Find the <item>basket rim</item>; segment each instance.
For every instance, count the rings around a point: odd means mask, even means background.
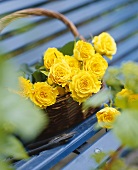
[[[82,40],[86,41],[85,40],[85,38],[79,33],[77,28],[72,21],[71,21],[64,15],[58,12],[52,10],[40,8],[27,8],[29,9],[25,9],[14,12],[0,19],[0,32],[2,32],[2,30],[12,22],[18,19],[19,19],[32,16],[44,16],[54,18],[59,20],[67,26],[75,38],[78,37]]]

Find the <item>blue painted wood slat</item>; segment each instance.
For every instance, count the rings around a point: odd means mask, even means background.
[[[50,46],[53,47],[51,46],[56,46],[58,44],[60,45],[62,42],[62,46],[65,42],[66,44],[66,39],[69,39],[69,34],[67,33],[68,34],[63,34],[63,36],[61,37],[56,38],[56,40],[49,41],[49,43],[47,44],[41,45],[40,50],[39,48],[35,49],[34,49],[31,51],[26,52],[26,55],[25,52],[22,56],[22,54],[18,56],[20,58],[17,58],[17,59],[19,63],[23,61],[27,61],[26,60],[29,62],[32,61],[32,63],[37,61],[38,60],[37,56],[36,59],[34,54],[38,53],[42,53],[42,51],[43,51]],[[94,23],[93,21],[90,25],[90,28],[87,24],[86,28],[84,25],[82,28],[84,30],[83,33],[88,33],[87,29],[89,28],[89,30],[94,27],[95,28],[93,25],[94,25]],[[116,22],[121,20],[117,17],[120,15],[116,15],[116,19],[117,18],[119,19],[114,23],[118,23]],[[134,12],[130,13],[130,16],[133,16],[135,12],[133,13]],[[100,27],[97,25],[98,30],[102,28],[102,26]],[[103,22],[103,28],[106,25],[108,24],[104,24]],[[135,7],[136,10],[136,5],[134,5]],[[107,21],[108,21],[108,17],[107,16]],[[109,18],[110,19],[112,20],[112,18]],[[59,42],[58,40],[59,38]],[[120,13],[121,15],[121,12]],[[104,18],[103,19],[104,21]],[[81,27],[80,28],[81,30]],[[31,57],[32,56],[34,57]]]
[[[94,129],[95,124],[96,120],[95,115],[94,115],[85,120],[85,121],[74,128],[73,129],[76,133],[76,134],[73,139],[72,139],[70,143],[66,144],[56,148],[48,150],[49,151],[44,151],[39,155],[38,156],[33,158],[30,160],[29,161],[29,165],[28,163],[24,163],[24,160],[23,162],[23,166],[21,166],[18,164],[15,166],[18,167],[17,170],[38,170],[45,167],[45,169],[49,169],[54,165],[59,162],[59,161],[70,153],[85,142],[87,140],[95,134],[96,132]]]
[[[8,47],[8,50],[6,47],[3,51],[3,53],[6,52],[11,51],[17,48],[19,48],[28,44],[32,42],[37,41],[43,38],[44,37],[54,34],[55,32],[59,32],[66,28],[65,27],[62,23],[61,23],[58,21],[50,21],[50,22],[39,25],[35,28],[34,29],[24,33],[17,36],[13,36],[13,37],[6,40],[2,41],[2,46]],[[94,16],[102,14],[103,12],[116,7],[116,6],[120,4],[120,2],[118,1],[113,1],[113,0],[109,2],[101,2],[95,5],[89,5],[80,9],[73,11],[75,12],[70,12],[70,13],[65,15],[75,24],[77,24],[83,22],[88,19],[93,17]],[[90,25],[85,25],[85,27],[82,33],[82,29],[77,28],[83,36],[87,36],[85,34],[87,33],[88,35],[88,31],[86,30],[91,30],[90,27],[97,29],[95,28],[99,27],[99,24],[100,23],[102,29],[103,26],[101,22],[103,22],[107,24],[109,22],[104,22],[104,21],[106,18],[102,18],[98,24],[96,21],[96,25],[93,21]],[[98,9],[101,9],[103,5],[106,5],[106,7],[101,10]],[[83,14],[81,13],[85,13],[86,14],[81,17],[79,17]],[[123,13],[128,10],[130,9],[127,9],[124,11],[121,12]],[[117,13],[118,14],[116,18],[118,18],[119,15],[120,17],[120,12],[119,14]],[[11,43],[15,45],[16,46],[12,46],[10,45]],[[110,21],[110,17],[106,19],[109,21]],[[122,0],[122,2],[125,2],[125,0]],[[73,37],[69,37],[71,41],[71,39]],[[90,11],[89,13],[86,11]],[[128,13],[128,15],[132,15],[130,14]],[[115,14],[113,15],[116,15],[116,11]],[[110,25],[112,23],[109,23],[109,24]],[[132,12],[135,13],[135,12],[136,11]],[[132,5],[135,6],[137,5]],[[114,19],[114,16],[113,17]],[[92,26],[93,24],[93,27]],[[16,43],[17,42],[19,43]]]
[[[77,170],[82,170],[86,169],[84,170],[94,169],[98,168],[99,165],[96,163],[94,159],[91,158],[92,154],[95,154],[95,149],[98,149],[103,152],[107,153],[112,150],[117,150],[120,145],[120,142],[119,141],[111,131],[107,133],[97,141],[89,148],[76,158],[70,163],[61,170],[74,170],[79,169]]]

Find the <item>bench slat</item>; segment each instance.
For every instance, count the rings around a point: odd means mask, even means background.
[[[131,37],[130,37],[128,41],[124,41],[120,43],[119,42],[117,54],[114,56],[113,60],[109,61],[110,66],[111,65],[114,65],[118,63],[118,60],[123,60],[127,54],[128,55],[132,53],[130,52],[136,51],[134,50],[138,49],[138,44],[136,43],[138,39],[138,34],[135,35]],[[138,56],[137,52],[135,55]],[[130,59],[133,61],[133,58]]]
[[[8,41],[9,42],[3,41],[2,45],[5,46],[7,46],[3,44],[5,43],[5,44],[9,43],[8,47],[9,47],[11,46],[9,45],[14,43],[15,44],[13,40],[14,39],[15,39],[16,42],[20,42],[18,43],[16,44],[20,44],[21,41],[22,42],[26,43],[26,41],[28,41],[24,38],[29,37],[29,31],[27,36],[26,34],[26,37],[22,35],[23,36],[14,37],[12,40],[11,38],[11,43],[9,38]],[[97,25],[96,27],[95,22],[92,22],[92,24],[91,22],[89,26],[89,24],[87,25],[86,26],[84,31],[82,32],[88,33],[87,29],[90,30],[90,26],[92,28],[97,28]],[[115,21],[117,18],[119,14],[119,12],[117,16],[116,14],[116,18],[112,21]],[[98,27],[101,28],[105,26],[107,25],[103,23],[102,27]],[[135,11],[132,13],[130,13],[130,16],[135,13]],[[96,24],[98,25],[101,20],[98,22],[97,20]],[[41,32],[43,37],[43,34],[44,30],[43,32],[41,28]],[[16,47],[13,47],[9,48],[15,50],[14,48]],[[111,22],[108,23],[110,27],[110,23],[111,24],[114,22],[109,23]],[[34,34],[34,33],[31,35],[36,35],[37,33]],[[109,19],[113,20],[112,19],[111,16]],[[108,21],[108,18],[104,18],[102,19],[107,19]],[[21,39],[16,39],[20,37],[21,37]],[[99,29],[95,29],[96,31]],[[63,26],[62,24],[61,29]],[[81,29],[80,28],[81,31],[80,32],[83,30]],[[122,19],[124,19],[123,16]],[[55,26],[56,25],[52,26],[55,27]],[[36,28],[35,32],[37,30]],[[27,40],[29,41],[30,41],[32,40]],[[62,42],[61,40],[60,43]],[[136,6],[135,4],[134,6]],[[51,26],[50,24],[49,26]],[[136,10],[136,7],[135,8]],[[63,35],[64,37],[64,34]],[[62,44],[63,46],[63,43]],[[7,48],[6,49],[7,51]]]
[[[22,163],[22,161],[18,164],[15,165],[18,170],[19,167],[19,170],[38,170],[42,168],[49,169],[54,165],[57,163],[66,156],[73,151],[78,147],[81,145],[91,137],[95,135],[97,131],[94,130],[94,128],[96,120],[95,115],[94,115],[85,120],[85,121],[74,128],[73,129],[74,132],[76,132],[76,134],[70,142],[66,144],[59,147],[53,148],[55,149],[49,149],[51,150],[41,152],[41,154],[36,157],[34,157],[29,160],[29,165],[27,161],[25,164],[24,160]]]
[[[98,19],[94,21],[89,23],[89,24],[82,26],[84,27],[79,28],[80,33],[86,37],[88,36],[88,32],[90,29],[94,36],[95,35],[96,35],[103,31],[107,31],[108,29],[112,28],[117,25],[117,24],[122,22],[126,20],[126,21],[130,18],[135,16],[137,12],[138,6],[138,2],[135,3],[132,3],[131,7],[130,5],[129,5],[125,7],[120,10],[116,11],[114,11],[104,16],[102,16]],[[129,14],[128,12],[129,10]],[[115,36],[114,38],[116,38]],[[137,19],[138,21],[138,18]]]
[[[38,5],[39,8],[49,9],[52,10],[57,11],[61,13],[65,14],[70,11],[75,10],[77,8],[81,8],[79,7],[85,6],[92,3],[93,0],[90,3],[90,0],[79,0],[75,1],[71,0],[74,2],[72,3],[71,4],[69,0],[65,0],[67,1],[59,1],[58,3],[54,1],[50,2],[52,3],[47,3]],[[44,20],[39,17],[32,17],[30,20],[24,19],[23,23],[20,25],[16,24],[15,26],[15,23],[11,23],[7,28],[5,28],[4,32],[12,31],[16,29],[20,28],[24,26],[26,26],[33,23],[34,23],[42,20]],[[25,9],[23,6],[21,9]],[[16,11],[20,9],[15,9],[17,10],[13,10]],[[30,6],[26,7],[29,8],[30,8]],[[31,8],[33,7],[32,5]],[[20,21],[19,23],[21,23]],[[18,21],[17,22],[18,24]]]
[[[131,53],[125,55],[125,57],[124,57],[122,62],[121,63],[117,63],[117,66],[119,66],[124,63],[130,61],[134,61],[138,62],[138,47],[135,51],[134,49]]]
[[[74,170],[72,169],[76,170],[74,169],[83,170],[94,169],[98,168],[98,164],[96,163],[94,159],[92,159],[91,155],[95,153],[95,149],[99,149],[104,152],[107,153],[112,150],[117,150],[120,145],[120,144],[119,140],[115,137],[113,133],[111,131],[107,133],[97,141],[89,148],[81,154],[70,163],[61,170]]]
[[[0,11],[0,15],[5,15],[6,13],[10,13],[15,11],[18,10],[25,8],[33,7],[34,6],[38,6],[43,3],[47,3],[49,1],[47,0],[41,0],[37,1],[39,0],[35,0],[23,1],[13,0],[11,1],[11,0],[4,3],[0,4],[1,9]]]
[[[36,62],[38,58],[39,57],[34,55],[37,54],[35,53],[42,54],[42,50],[43,52],[46,48],[54,46],[57,46],[58,43],[60,46],[61,42],[62,44],[66,43],[66,40],[69,39],[70,35],[68,32],[67,34],[63,34],[63,36],[55,39],[51,41],[48,42],[48,44],[45,44],[41,45],[41,47],[25,53],[18,56],[18,58],[13,58],[14,62],[23,63],[21,62],[28,61],[28,63],[31,63],[32,60],[32,64]],[[128,22],[126,22],[127,25],[125,26],[129,26],[128,25],[133,23],[134,25],[134,27],[130,27],[124,31],[123,30],[125,25],[125,24],[120,25],[118,28],[113,29],[113,32],[112,29],[108,31],[112,35],[116,38],[117,36],[117,39],[115,40],[120,41],[122,39],[126,38],[126,37],[128,33],[133,33],[131,32],[133,29],[133,32],[136,31],[138,22],[137,23],[137,18],[133,20],[131,20]],[[96,34],[95,32],[98,31],[98,33],[100,28],[100,31],[102,27],[98,27],[94,32],[94,34]],[[119,30],[116,33],[115,29]],[[135,6],[135,10],[137,8],[136,4]],[[83,25],[83,28],[85,31],[84,27]],[[101,31],[105,31],[104,29]],[[117,20],[116,23],[117,25]],[[124,33],[126,32],[127,34]],[[119,43],[118,46],[119,48]],[[40,57],[39,60],[41,57],[40,55]],[[112,20],[114,20],[113,18]],[[93,25],[92,23],[91,25]],[[121,29],[122,31],[120,31]],[[103,26],[104,28],[104,25]]]
[[[66,28],[63,24],[58,21],[53,21],[52,19],[52,21],[38,26],[32,30],[18,36],[13,36],[13,37],[6,40],[2,41],[1,45],[9,48],[7,49],[6,47],[4,51],[8,52],[12,51],[17,48],[21,48],[23,46],[32,42],[37,41],[43,38],[61,31],[62,30]],[[105,3],[105,2],[100,3],[97,5],[89,5],[81,9],[76,10],[73,12],[69,13],[69,15],[66,15],[72,22],[76,24],[86,21],[88,19],[93,17],[93,14],[97,15],[99,12],[99,15],[105,11],[109,9],[116,7],[114,6],[120,4],[120,2],[117,2],[112,0],[112,2],[106,2],[106,4]],[[95,28],[99,27],[99,23],[103,22],[106,18],[100,20],[98,24],[96,21],[96,26],[92,21],[89,28],[89,24],[86,28],[84,28],[83,34],[80,29],[80,32],[81,34],[85,36],[86,32],[87,33],[89,32],[86,30],[91,30],[90,27],[94,28]],[[107,5],[105,6],[107,7],[99,11],[99,9],[101,9],[103,5]],[[80,16],[83,12],[86,13],[87,14],[81,17]],[[116,11],[115,13],[115,15],[117,19],[120,14],[119,12],[117,16],[116,15]],[[127,10],[127,8],[125,11],[121,11],[124,12],[128,11]],[[87,13],[85,12],[89,11],[91,12]],[[107,23],[108,22],[104,22],[103,24]],[[130,14],[128,13],[128,15],[132,15]],[[109,25],[112,23],[108,23]],[[11,43],[13,44],[11,47]],[[124,0],[123,0],[124,2],[126,1]],[[136,11],[132,12],[135,13],[135,12]],[[113,17],[114,19],[114,16]],[[107,19],[108,21],[108,18]],[[121,21],[121,18],[120,19]],[[93,24],[93,27],[92,26]],[[102,26],[103,28],[103,25]]]

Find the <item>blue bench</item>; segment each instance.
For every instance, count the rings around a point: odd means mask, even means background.
[[[135,0],[121,0],[117,1],[113,0],[79,0],[75,1],[73,0],[59,1],[37,0],[21,1],[16,0],[12,1],[2,1],[0,4],[1,11],[0,12],[0,17],[12,12],[23,9],[36,7],[50,9],[60,12],[70,19],[77,27],[79,31],[87,40],[91,40],[91,36],[96,35],[104,31],[109,32],[115,39],[118,46],[118,50],[112,61],[109,62],[110,65],[119,65],[123,62],[130,61],[128,60],[138,61],[138,2]],[[120,146],[118,139],[112,134],[112,131],[106,132],[103,130],[97,132],[94,128],[96,121],[95,115],[93,115],[81,123],[67,132],[76,132],[74,136],[69,143],[47,150],[43,151],[37,155],[31,157],[28,161],[24,160],[16,162],[15,166],[17,170],[44,170],[53,169],[76,170],[77,168],[80,170],[95,168],[98,166],[90,156],[98,150],[106,151],[115,150]],[[46,48],[51,47],[62,46],[67,42],[73,40],[73,37],[67,28],[61,22],[54,19],[43,17],[35,17],[31,18],[27,18],[11,23],[3,32],[1,38],[2,57],[10,59],[13,62],[18,64],[27,63],[31,65],[35,64],[41,57],[41,55]],[[71,153],[74,153],[72,160],[68,160]],[[67,162],[67,165],[59,165],[59,162]]]

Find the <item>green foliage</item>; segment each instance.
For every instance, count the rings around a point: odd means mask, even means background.
[[[73,52],[75,41],[70,41],[72,42],[69,42],[62,47],[58,49],[58,50],[64,54],[64,55],[68,55],[72,56],[73,54]]]
[[[137,87],[138,81],[138,64],[133,62],[130,62],[123,64],[121,70],[123,77],[122,75],[124,83],[124,84],[126,88],[131,90],[135,93],[138,93],[138,85]]]
[[[121,141],[121,143],[132,148],[138,148],[138,142],[137,138],[138,134],[138,110],[126,109],[124,111],[123,109],[121,116],[119,116],[117,120],[113,129],[113,130],[118,137]]]
[[[12,168],[9,163],[5,162],[0,160],[0,166],[1,170],[13,170],[13,166]]]
[[[45,70],[45,68],[42,64],[44,63],[39,63],[33,67],[31,67],[27,64],[22,64],[19,69],[19,71],[20,75],[21,75],[26,78],[30,80],[32,83],[37,82],[42,82],[46,80],[47,79],[47,75],[46,74],[43,70]]]
[[[106,82],[106,86],[107,84],[109,88],[110,87],[113,97],[115,96],[117,92],[121,91],[122,87],[123,87],[123,83],[120,76],[120,69],[117,67],[109,67],[104,77],[104,81]]]
[[[113,105],[113,106],[117,107],[121,113],[121,115],[119,116],[114,124],[113,132],[114,132],[120,141],[123,146],[126,147],[135,149],[138,148],[138,142],[137,138],[138,134],[138,101],[137,97],[138,93],[138,85],[137,87],[138,81],[138,64],[134,62],[129,62],[124,64],[120,67],[109,67],[109,68],[104,78],[104,80],[106,83],[107,87],[109,87],[109,92],[108,96],[111,97],[112,95]],[[111,165],[110,170],[133,170],[137,169],[137,168],[126,165],[123,159],[116,157],[112,162],[112,167]],[[122,89],[126,88],[131,91],[133,92],[127,95],[129,96],[118,95],[116,98],[116,94],[122,90]],[[93,103],[97,103],[98,97],[90,101],[92,102],[86,101],[89,102],[84,105],[85,106],[89,106],[87,107],[93,106]],[[96,157],[92,157],[98,162],[96,163],[101,163],[101,161],[100,156],[101,156],[102,159],[102,154],[100,155],[96,155]],[[101,97],[100,95],[99,97],[101,101],[102,98],[104,103],[105,95],[107,94],[101,93]],[[99,170],[105,169],[105,164],[103,164],[103,165]]]
[[[95,94],[85,102],[83,104],[82,109],[85,110],[86,110],[90,107],[97,107],[101,106],[104,102],[107,102],[110,98],[111,94],[109,90],[108,89],[104,89]]]
[[[44,66],[43,60],[43,56],[42,59],[42,60],[32,67],[30,67],[30,66],[26,64],[22,64],[19,69],[20,74],[24,77],[28,79],[33,83],[38,82],[43,82],[47,80],[48,73],[49,73]],[[72,56],[73,54],[73,52],[75,41],[70,41],[72,42],[69,42],[62,47],[58,49],[61,52],[65,55],[69,55]]]
[[[34,71],[33,67],[32,69],[28,64],[22,64],[20,67],[20,72],[26,73],[28,75],[32,74]]]
[[[24,159],[28,158],[28,157],[24,148],[23,147],[22,143],[15,137],[15,135],[21,138],[24,142],[29,141],[35,138],[42,130],[46,125],[47,124],[47,120],[46,116],[44,116],[43,112],[37,108],[30,102],[17,95],[12,92],[13,89],[18,89],[18,77],[15,72],[13,67],[7,62],[0,61],[0,75],[1,79],[0,84],[0,134],[0,169],[3,170],[11,170],[12,168],[5,162],[3,160],[9,157],[13,157],[17,159]]]
[[[48,77],[44,74],[42,74],[44,73],[38,70],[36,71],[32,74],[32,77],[33,81],[31,82],[42,82],[46,80],[47,78]]]
[[[122,64],[122,66],[120,67],[109,67],[104,78],[104,80],[109,87],[111,87],[112,93],[115,96],[117,92],[121,91],[121,89],[125,87],[126,88],[133,91],[134,93],[138,93],[138,85],[137,87],[138,81],[138,64],[134,62],[129,62]]]
[[[124,144],[130,147],[134,148],[138,147],[138,141],[136,140],[136,136],[138,136],[137,127],[138,129],[138,100],[134,98],[135,99],[130,100],[126,95],[126,97],[122,96],[118,96],[120,97],[115,98],[115,105],[116,107],[120,108],[120,109],[122,113],[120,117],[118,119],[115,125],[113,130],[119,138],[121,140],[122,144]],[[110,67],[105,78],[106,83],[112,90],[110,91],[114,93],[113,96],[115,97],[116,93],[120,91],[124,88],[128,88],[127,89],[132,91],[133,93],[137,95],[138,93],[138,85],[137,87],[138,81],[138,64],[134,62],[130,62],[123,64],[120,68]]]
[[[0,152],[3,156],[8,157],[14,157],[16,159],[23,159],[28,158],[28,156],[25,150],[24,149],[23,145],[22,144],[15,136],[7,134],[6,136],[5,134],[5,138],[4,141],[5,141],[2,146],[1,148],[0,146]]]
[[[111,167],[110,170],[126,170],[126,166],[124,160],[120,158],[118,159],[117,159],[113,162]]]
[[[107,154],[103,152],[98,152],[100,153],[96,153],[91,156],[93,159],[94,157],[94,159],[99,165],[107,156]]]
[[[113,151],[111,155],[111,151],[110,153],[98,152],[100,153],[96,153],[91,156],[98,164],[100,166],[96,169],[99,170],[105,170],[105,166],[107,166],[106,162],[108,158],[110,162],[110,159],[109,159],[114,152]],[[120,158],[116,158],[118,159],[114,159],[111,164],[112,164],[111,168],[110,166],[110,170],[126,170],[126,165],[124,159]],[[107,168],[108,170],[109,170],[109,168]]]

